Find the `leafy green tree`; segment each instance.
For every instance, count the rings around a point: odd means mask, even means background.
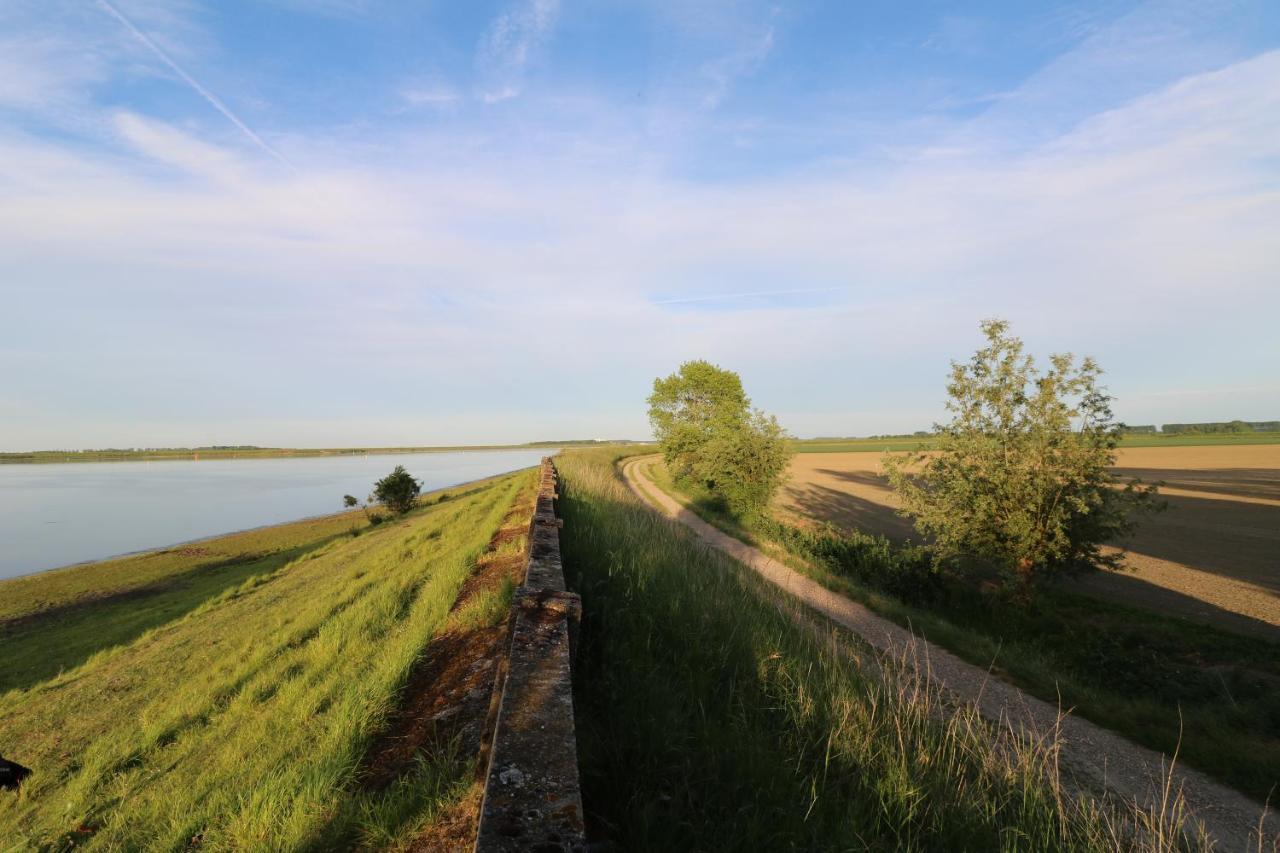
[[[981,326],[988,343],[966,363],[953,362],[948,386],[950,423],[936,425],[935,449],[901,456],[885,455],[885,467],[905,511],[922,532],[933,537],[940,557],[958,565],[995,567],[1019,598],[1029,602],[1036,588],[1058,576],[1093,568],[1120,568],[1122,556],[1102,552],[1101,545],[1133,531],[1133,511],[1156,509],[1155,488],[1134,480],[1121,483],[1109,472],[1124,425],[1114,422],[1109,397],[1098,383],[1102,371],[1091,358],[1077,364],[1070,354],[1052,355],[1048,372],[1040,373],[1004,320],[987,320]]]
[[[344,508],[345,507],[349,509],[358,506],[359,502],[355,496],[346,493],[343,497]]]
[[[394,512],[403,514],[412,509],[420,492],[421,484],[406,471],[403,466],[397,465],[389,475],[376,482],[372,496]]]
[[[655,380],[653,393],[648,399],[650,420],[672,476],[679,480],[692,480],[707,489],[736,514],[747,515],[764,508],[781,482],[790,455],[785,434],[774,417],[752,408],[738,375],[701,359],[684,363],[675,374]]]
[[[712,491],[722,497],[728,508],[737,515],[748,515],[767,507],[775,491],[781,483],[792,453],[787,444],[785,432],[774,417],[754,409],[733,428],[715,434],[704,448],[698,469],[699,476]]]
[[[690,476],[698,463],[704,447],[716,434],[728,431],[746,415],[750,405],[738,375],[703,360],[684,362],[677,372],[665,378],[654,380],[653,392],[648,399],[650,421],[672,476],[678,479]]]

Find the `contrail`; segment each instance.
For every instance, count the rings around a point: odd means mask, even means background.
[[[800,294],[823,293],[847,290],[847,287],[825,287],[819,288],[780,290],[711,295],[661,300],[654,301],[653,304],[661,305],[735,299],[765,296]]]
[[[136,26],[108,0],[97,0],[98,4],[125,27],[175,73],[261,149],[290,169],[296,171],[296,167],[284,156],[264,140],[227,107],[221,100],[184,70],[157,44]]]

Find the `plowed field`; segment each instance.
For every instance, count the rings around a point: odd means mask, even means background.
[[[1116,471],[1122,476],[1166,483],[1160,491],[1170,506],[1167,512],[1148,518],[1127,543],[1129,572],[1098,574],[1077,582],[1080,589],[1251,633],[1280,639],[1280,445],[1132,448],[1119,450]],[[910,521],[897,515],[894,496],[883,476],[880,453],[799,453],[792,462],[789,482],[779,494],[779,506],[793,512],[877,532],[899,541],[914,535]]]

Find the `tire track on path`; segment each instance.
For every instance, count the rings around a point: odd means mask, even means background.
[[[657,487],[643,468],[660,457],[646,456],[625,460],[619,468],[625,484],[648,506],[690,528],[705,545],[725,553],[825,617],[860,636],[870,646],[896,657],[909,656],[922,664],[931,679],[957,697],[974,704],[985,718],[998,722],[1009,721],[1038,736],[1050,736],[1057,728],[1062,740],[1061,760],[1077,781],[1091,789],[1116,794],[1148,809],[1161,810],[1169,758],[1079,717],[1061,714],[1058,707],[1028,694],[869,610],[864,606],[830,590],[753,547],[717,529]],[[1192,769],[1176,766],[1171,777],[1175,790],[1180,787],[1189,812],[1217,843],[1218,849],[1230,851],[1280,849],[1280,820],[1252,800]],[[1269,848],[1257,837],[1262,825]]]

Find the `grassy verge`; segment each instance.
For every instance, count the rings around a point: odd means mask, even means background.
[[[281,524],[210,539],[173,548],[69,567],[0,581],[0,641],[5,651],[0,657],[0,692],[30,686],[79,665],[101,650],[127,644],[146,631],[172,621],[251,578],[270,573],[329,544],[368,530],[370,522],[358,511]],[[472,494],[482,483],[427,494],[422,502],[426,504]]]
[[[660,464],[649,469],[656,484],[724,531],[769,551],[830,588],[856,600],[976,664],[983,666],[1045,700],[1058,703],[1141,744],[1171,754],[1178,748],[1182,761],[1263,802],[1280,790],[1280,658],[1274,644],[1147,611],[1051,590],[1029,612],[929,572],[927,556],[894,546],[882,537],[824,527],[805,528],[771,519],[744,525],[721,510],[707,497],[676,488]]]
[[[215,849],[384,848],[409,837],[461,796],[470,784],[469,757],[444,752],[416,762],[392,784],[370,790],[355,784],[354,773],[395,708],[413,665],[447,622],[450,606],[521,488],[532,483],[531,471],[495,479],[461,497],[430,505],[356,536],[329,537],[301,555],[247,578],[175,619],[145,632],[127,645],[100,652],[75,669],[0,696],[0,752],[36,770],[18,793],[0,792],[0,839],[19,849],[175,849],[198,845]],[[42,636],[47,626],[31,620],[25,628]]]
[[[1133,818],[1154,826],[1148,816],[1120,816],[1090,799],[1066,797],[1056,773],[1054,744],[1032,747],[991,729],[969,708],[943,710],[938,693],[893,662],[855,653],[820,627],[797,625],[788,602],[738,564],[697,544],[688,531],[641,506],[615,476],[616,450],[564,453],[560,458],[564,559],[569,582],[583,597],[584,612],[575,677],[579,751],[588,819],[595,832],[634,850],[839,850],[845,849],[1112,850],[1133,846],[1159,848],[1172,838],[1170,824],[1136,842],[1121,841],[1120,821]]]

